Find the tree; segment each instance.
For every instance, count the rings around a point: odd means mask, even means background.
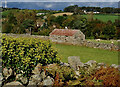
[[[75,6],[69,6],[65,8],[64,9],[65,12],[75,12],[75,14],[78,8],[78,5],[73,5]]]
[[[55,18],[54,21],[54,22],[60,24],[58,25],[62,26],[62,22],[67,18],[63,16],[59,16]]]
[[[29,27],[33,27],[34,23],[34,21],[29,19],[25,20],[24,20],[22,24],[22,26],[26,29],[31,28]]]
[[[10,25],[7,21],[6,23],[3,23],[2,26],[2,33],[10,33],[13,28],[11,25],[11,23]]]
[[[15,18],[14,13],[10,12],[7,17],[9,25],[10,24],[12,24],[16,25],[17,23],[16,16]]]
[[[114,24],[116,27],[116,36],[119,40],[120,38],[120,20],[116,19],[114,23]]]
[[[9,13],[6,19],[8,20],[3,22],[2,32],[5,33],[10,33],[12,29],[17,23],[17,21],[13,13],[11,11],[10,14]]]
[[[109,24],[107,23],[103,30],[103,33],[102,33],[105,37],[105,38],[109,39],[113,39],[115,36],[116,31],[116,27],[111,24]]]
[[[103,9],[102,7],[102,12],[105,13],[113,13],[114,12],[114,8],[110,7],[104,7]]]
[[[65,27],[72,28],[73,24],[74,17],[72,16],[67,16],[66,21],[65,19],[62,23],[62,26]]]
[[[74,18],[72,26],[72,29],[79,29],[84,33],[86,30],[87,23],[87,19],[79,15],[75,15]]]

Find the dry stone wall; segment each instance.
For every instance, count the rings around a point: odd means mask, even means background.
[[[45,36],[35,35],[21,34],[5,34],[8,35],[16,37],[20,36],[21,37],[30,37],[39,38],[47,40],[51,40],[52,42],[63,43],[71,44],[76,45],[84,46],[88,47],[97,48],[111,50],[119,50],[120,49],[119,46],[111,43],[111,44],[102,43],[98,43],[85,40],[81,40],[81,39],[76,37],[76,38],[71,36],[67,37],[68,36]]]

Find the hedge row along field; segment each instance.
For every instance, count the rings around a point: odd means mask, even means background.
[[[37,38],[32,38],[26,37],[28,38],[17,37],[17,38],[4,35],[3,34],[2,41],[2,57],[3,61],[2,65],[4,69],[4,67],[10,68],[17,74],[22,74],[24,76],[29,78],[29,75],[30,77],[32,71],[37,64],[40,63],[43,65],[45,65],[53,63],[58,63],[60,62],[60,58],[57,55],[57,51],[56,51],[51,47],[51,43],[48,41],[43,41]]]

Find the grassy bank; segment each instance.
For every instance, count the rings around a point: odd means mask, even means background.
[[[86,40],[98,43],[106,43],[111,44],[112,42],[116,45],[118,45],[118,41],[116,40],[102,40],[98,41],[94,39],[86,39]]]
[[[86,47],[76,46],[71,45],[57,44],[53,44],[54,46],[58,51],[59,56],[61,57],[63,62],[67,62],[68,60],[66,59],[70,56],[80,56],[80,60],[85,63],[86,62],[90,60],[94,60],[98,62],[103,62],[107,64],[118,64],[118,52],[114,51],[105,50],[99,49],[90,48]]]

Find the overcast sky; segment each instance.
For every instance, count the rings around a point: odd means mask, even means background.
[[[8,0],[6,1],[13,2],[119,2],[120,0]],[[1,0],[4,1],[6,0]]]

